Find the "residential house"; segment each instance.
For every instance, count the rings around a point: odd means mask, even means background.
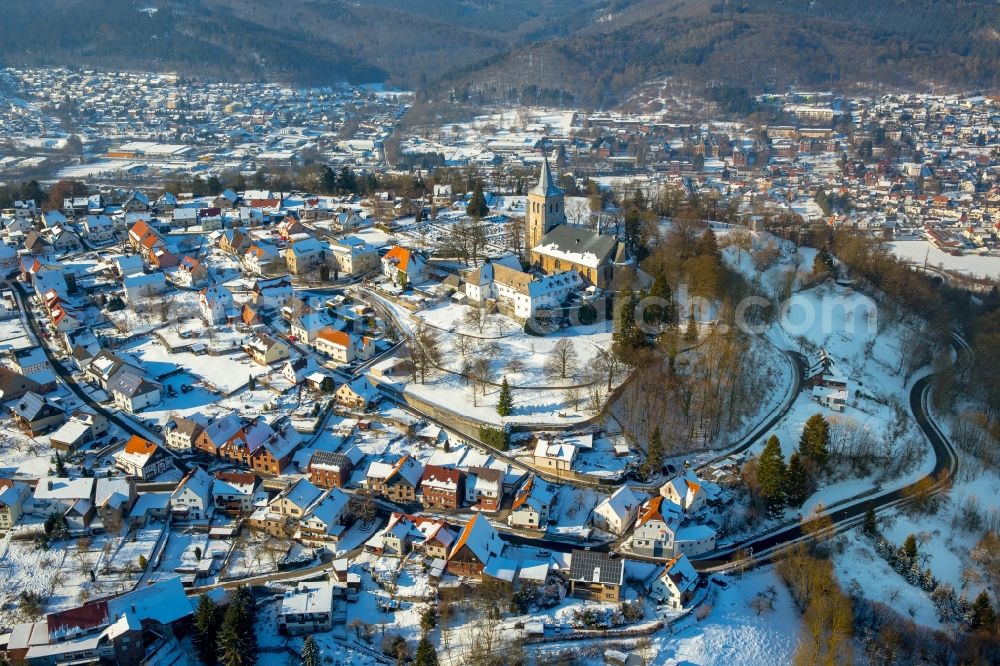
[[[681,512],[680,507],[662,496],[655,496],[644,504],[640,512],[632,537],[632,548],[637,554],[658,557],[665,557],[674,554],[675,539],[681,523]]]
[[[188,451],[194,448],[198,438],[204,430],[204,425],[198,421],[190,418],[180,417],[176,417],[165,427],[165,444],[172,449],[182,451]]]
[[[201,520],[209,518],[213,510],[212,493],[213,478],[202,467],[194,467],[186,475],[170,496],[171,512],[174,517],[181,520]]]
[[[232,255],[239,256],[249,248],[253,241],[244,229],[226,229],[220,234],[218,242],[218,247],[223,251]]]
[[[81,528],[88,525],[94,514],[93,504],[95,479],[86,477],[75,479],[60,477],[43,477],[38,480],[26,512],[38,516],[45,517],[55,512],[68,517],[72,511],[75,523],[71,528]]]
[[[577,455],[577,448],[572,444],[540,438],[536,443],[534,451],[533,460],[536,466],[556,472],[564,472],[571,471]]]
[[[212,325],[224,323],[237,317],[237,313],[232,295],[229,289],[222,285],[212,285],[201,290],[199,297],[199,309],[205,321]]]
[[[75,451],[85,444],[98,439],[108,434],[109,430],[109,424],[107,418],[93,411],[88,407],[84,406],[75,410],[66,422],[50,435],[50,443],[53,448],[63,451]]]
[[[601,502],[594,508],[593,517],[594,526],[619,537],[628,530],[636,520],[642,501],[628,486],[623,485],[610,496]]]
[[[687,606],[693,597],[699,582],[699,576],[685,554],[682,553],[673,557],[655,577],[649,587],[649,595],[673,610],[681,610]]]
[[[429,507],[448,509],[457,509],[461,507],[464,494],[462,484],[462,474],[458,469],[433,465],[428,465],[424,468],[420,483],[420,498],[423,505]]]
[[[324,491],[314,485],[306,479],[300,479],[287,486],[265,506],[258,508],[248,519],[248,524],[254,528],[280,538],[291,538],[297,530],[299,522],[306,514],[308,509],[324,495]]]
[[[417,517],[408,514],[393,512],[386,526],[367,543],[367,547],[381,555],[388,555],[401,557],[409,553],[416,541],[423,541],[423,534],[417,527],[416,523]]]
[[[213,457],[220,457],[220,448],[234,437],[242,429],[243,425],[237,414],[233,412],[229,412],[202,428],[200,432],[194,437],[194,447],[199,451]]]
[[[207,269],[199,260],[185,254],[178,264],[174,277],[177,282],[186,287],[193,288],[207,283],[209,277]]]
[[[64,253],[80,251],[83,246],[79,236],[74,232],[66,227],[60,226],[47,231],[48,238],[54,251]]]
[[[103,243],[112,240],[115,236],[115,232],[113,220],[109,216],[103,215],[88,215],[83,224],[83,228],[89,242],[92,243]]]
[[[319,331],[316,337],[315,344],[316,350],[330,357],[333,361],[344,364],[352,362],[356,359],[367,360],[371,358],[374,353],[374,345],[371,339],[365,336],[360,336],[326,327]]]
[[[504,544],[497,531],[484,515],[476,513],[464,527],[449,554],[447,562],[447,571],[453,575],[481,578],[484,569],[491,559],[500,556],[504,548]]]
[[[255,306],[262,309],[273,309],[280,308],[294,293],[290,276],[267,278],[260,278],[256,280],[252,289],[252,299]]]
[[[419,253],[397,245],[392,247],[382,259],[382,274],[394,283],[402,286],[408,284],[420,284],[428,279],[427,263]]]
[[[260,241],[255,241],[240,258],[242,268],[246,273],[259,276],[273,272],[279,269],[284,264],[277,248],[267,243]]]
[[[126,519],[138,498],[135,482],[130,478],[113,477],[96,479],[94,502],[99,520],[104,529],[109,532],[120,532],[126,523]]]
[[[349,236],[337,241],[330,241],[329,246],[330,254],[336,273],[348,275],[358,275],[376,268],[379,264],[379,258],[376,249],[357,237]]]
[[[278,613],[278,634],[293,636],[329,632],[333,624],[333,583],[322,582],[298,583],[295,588],[284,593]]]
[[[19,427],[33,437],[50,430],[62,424],[66,419],[65,411],[37,393],[28,392],[16,401],[11,408],[14,421]]]
[[[344,406],[360,410],[368,409],[368,405],[378,397],[378,392],[365,377],[360,377],[340,386],[335,393],[334,398],[338,403]]]
[[[692,470],[686,470],[685,472],[667,481],[660,489],[660,494],[668,500],[679,506],[684,513],[694,513],[703,508],[708,498],[703,483]]]
[[[299,522],[299,527],[296,536],[297,540],[307,547],[335,549],[337,544],[349,526],[349,496],[338,488],[330,488],[320,499],[310,506]]]
[[[257,478],[252,472],[220,471],[215,474],[212,487],[213,504],[216,512],[232,517],[248,514],[252,511]]]
[[[324,311],[306,311],[301,314],[296,316],[292,316],[290,323],[290,332],[301,341],[307,343],[313,343],[319,333],[329,327],[331,323],[329,315]]]
[[[163,293],[167,288],[165,276],[162,272],[156,271],[152,273],[143,273],[130,275],[124,278],[123,282],[124,296],[125,301],[133,304],[142,299],[149,298]]]
[[[27,393],[41,393],[41,386],[38,382],[4,366],[0,366],[0,401],[14,400],[22,397]]]
[[[315,451],[311,456],[308,467],[309,479],[317,486],[323,488],[338,488],[343,487],[347,484],[354,466],[354,462],[347,454],[339,452]]]
[[[369,467],[365,482],[366,487],[376,494],[382,496],[394,502],[415,502],[417,490],[423,474],[423,466],[414,458],[407,454],[394,463],[372,462]]]
[[[328,252],[326,244],[311,236],[293,241],[282,253],[288,269],[291,274],[300,276],[320,271],[322,266],[326,266]]]
[[[423,536],[423,541],[419,546],[426,556],[446,561],[450,552],[458,537],[457,533],[443,520],[418,515],[415,519],[417,528]]]
[[[125,371],[118,374],[110,389],[115,405],[119,408],[129,413],[136,413],[148,407],[159,404],[161,400],[161,384],[146,379],[143,375],[130,371]]]
[[[504,489],[503,472],[497,469],[475,466],[469,468],[465,484],[466,503],[482,511],[492,512],[499,509],[502,501]]]
[[[281,341],[261,332],[256,332],[251,339],[244,343],[243,350],[253,360],[260,365],[267,366],[289,358],[290,347]]]
[[[39,393],[46,393],[55,389],[56,377],[45,351],[40,347],[31,347],[17,350],[13,354],[13,360],[21,374],[39,384]],[[20,388],[20,381],[15,385]]]
[[[25,506],[31,495],[31,489],[28,484],[10,479],[0,477],[0,531],[7,531],[16,525],[25,511]]]
[[[512,527],[539,530],[546,530],[550,511],[554,497],[554,491],[546,481],[534,474],[530,474],[515,496],[508,519],[508,524]]]
[[[132,435],[126,444],[123,450],[115,455],[115,466],[128,476],[146,480],[152,479],[174,468],[173,460],[160,446],[137,435]]]
[[[570,584],[570,596],[596,601],[616,603],[620,601],[620,595],[624,580],[624,559],[616,554],[574,549],[571,555],[570,571],[568,577]]]
[[[585,285],[579,273],[573,270],[560,271],[545,275],[524,272],[518,264],[514,266],[488,261],[467,275],[465,285],[465,293],[470,303],[480,307],[495,305],[498,311],[520,321],[526,321],[542,310],[559,308],[569,299],[570,295],[583,289]]]
[[[144,375],[144,371],[137,361],[129,357],[121,357],[108,350],[102,350],[89,361],[84,373],[88,378],[104,390],[109,391],[121,373],[127,372],[131,374]]]
[[[281,374],[290,384],[296,386],[304,382],[307,376],[318,371],[318,366],[312,356],[301,356],[287,361],[282,365]]]

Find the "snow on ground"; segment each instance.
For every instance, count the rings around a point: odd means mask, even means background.
[[[125,346],[122,350],[134,354],[152,376],[161,376],[178,368],[182,368],[192,375],[225,393],[231,392],[246,383],[251,375],[256,377],[267,373],[269,369],[253,362],[241,352],[219,355],[170,352],[155,340],[149,339],[141,339],[136,343]]]
[[[769,567],[752,572],[737,580],[726,578],[730,584],[728,589],[720,590],[712,603],[712,611],[705,620],[698,622],[692,617],[682,621],[675,627],[673,636],[662,632],[653,637],[655,655],[652,664],[696,664],[700,666],[759,666],[765,664],[791,664],[802,623],[786,589],[772,569]],[[757,616],[748,604],[759,592],[768,590],[772,585],[777,594],[774,609]]]
[[[970,254],[955,256],[937,248],[927,240],[907,240],[890,243],[889,247],[895,255],[905,260],[923,265],[925,263],[931,267],[953,270],[975,276],[996,279],[1000,276],[1000,256],[991,256]]]
[[[445,304],[417,314],[436,327],[448,331],[458,331],[475,338],[472,357],[482,354],[486,346],[491,346],[493,381],[499,382],[505,375],[513,388],[514,412],[509,418],[501,419],[495,411],[500,388],[491,385],[483,394],[473,395],[472,385],[456,374],[438,372],[424,383],[407,383],[405,390],[426,400],[484,421],[499,424],[505,420],[516,423],[567,423],[585,418],[591,414],[585,407],[587,400],[587,389],[580,389],[574,397],[571,391],[540,387],[578,385],[582,383],[581,372],[593,365],[589,362],[599,350],[608,348],[611,342],[612,322],[602,322],[587,326],[577,326],[561,330],[556,334],[542,337],[527,335],[519,324],[500,315],[493,315],[489,324],[482,332],[461,323],[468,306]],[[564,338],[572,343],[577,360],[575,373],[564,379],[546,372],[544,366],[556,344]],[[455,373],[461,370],[461,355],[455,348],[455,334],[441,335],[445,367]]]

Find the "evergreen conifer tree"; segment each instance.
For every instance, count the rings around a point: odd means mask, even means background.
[[[320,666],[321,662],[319,650],[318,646],[312,635],[309,635],[304,639],[301,656],[302,666]]]
[[[758,462],[758,478],[762,496],[767,500],[769,508],[775,510],[784,504],[784,496],[785,480],[787,472],[781,449],[780,441],[773,434],[768,440]]]
[[[786,500],[790,506],[797,507],[801,507],[807,497],[808,493],[809,480],[807,471],[802,462],[800,454],[797,450],[790,457],[787,471],[785,493]]]
[[[509,416],[513,412],[512,393],[506,377],[503,377],[497,405],[497,414],[503,417]]]

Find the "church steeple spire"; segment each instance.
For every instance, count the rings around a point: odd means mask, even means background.
[[[564,194],[563,190],[553,180],[547,156],[543,159],[543,163],[538,183],[530,192],[530,194],[536,194],[547,198]]]

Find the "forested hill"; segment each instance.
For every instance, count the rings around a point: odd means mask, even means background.
[[[993,0],[751,0],[728,2],[705,0],[257,0],[4,0],[0,9],[0,63],[11,65],[65,65],[164,70],[210,77],[316,83],[383,80],[424,90],[437,98],[451,90],[471,101],[509,99],[594,105],[615,102],[639,83],[664,74],[734,84],[753,90],[799,86],[845,87],[859,81],[925,88],[932,82],[958,88],[996,90],[1000,79],[1000,6]]]
[[[744,87],[751,91],[782,90],[791,85],[802,87],[847,88],[859,83],[928,89],[934,83],[953,89],[999,89],[1000,80],[1000,4],[984,0],[748,0],[730,3],[708,0],[636,0],[571,34],[519,48],[489,62],[450,72],[441,83],[474,101],[505,96],[530,101],[559,101],[601,106],[618,101],[639,83],[664,75],[682,76],[706,83],[716,82]]]

